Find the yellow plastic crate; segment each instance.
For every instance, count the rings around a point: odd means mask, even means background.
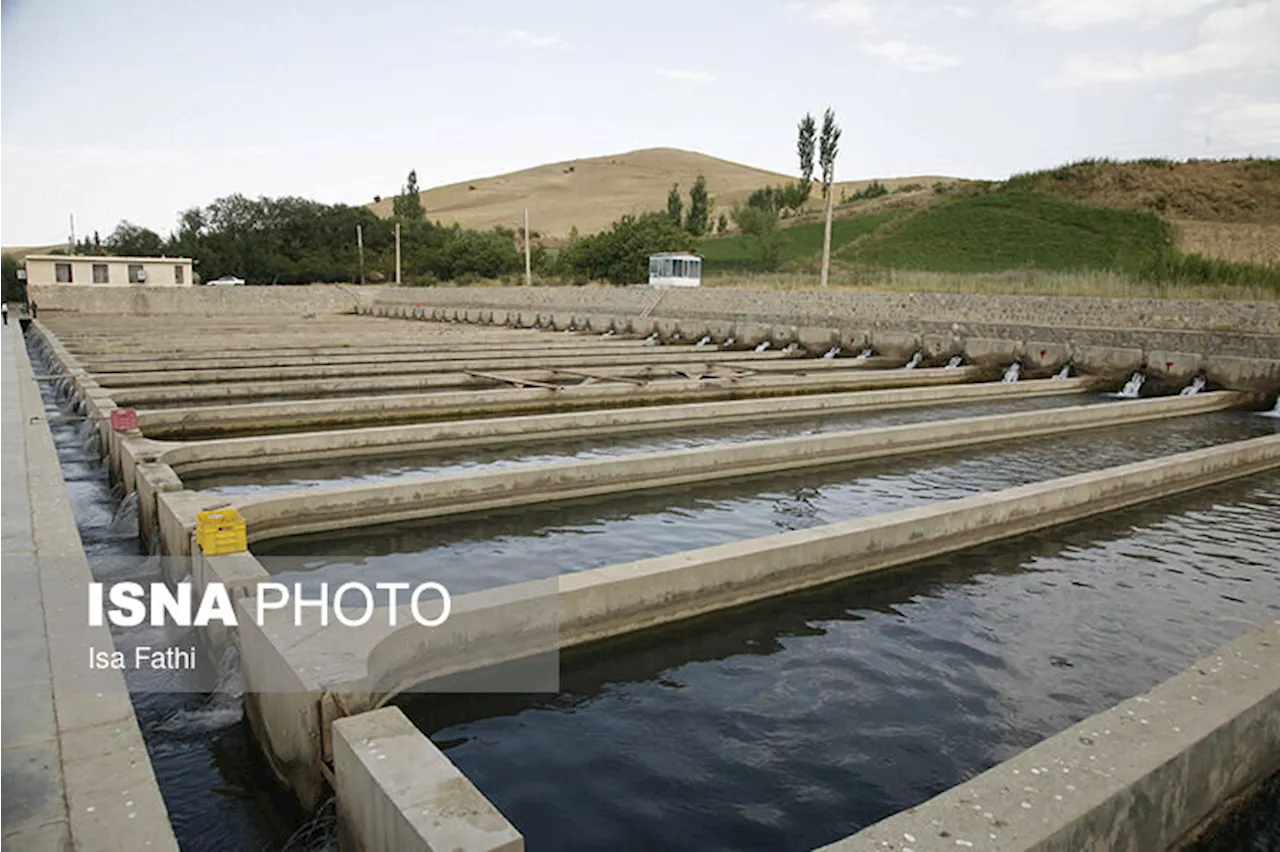
[[[205,555],[222,555],[240,552],[247,550],[246,523],[238,511],[232,508],[197,512],[196,528],[197,542]]]

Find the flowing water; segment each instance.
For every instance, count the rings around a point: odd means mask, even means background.
[[[824,588],[564,655],[561,693],[554,696],[416,696],[403,699],[403,709],[526,837],[529,850],[618,849],[808,850],[910,807],[1094,713],[1154,686],[1212,650],[1280,612],[1280,476],[1271,474],[935,559],[905,569]]]
[[[176,836],[184,852],[222,852],[226,850],[335,850],[331,832],[315,831],[321,821],[309,821],[274,783],[272,773],[260,758],[243,717],[243,705],[234,684],[207,681],[203,672],[132,670],[125,672],[137,717]],[[82,422],[49,420],[84,550],[97,580],[107,582],[130,580],[146,583],[160,580],[157,561],[144,555],[137,537],[136,497],[122,501],[99,457],[96,441],[89,441]],[[116,647],[130,656],[135,646],[194,645],[194,635],[184,641],[181,627],[113,631]],[[52,416],[73,413],[65,386],[40,383],[46,412]],[[50,373],[54,367],[35,346],[29,350],[36,373]],[[227,676],[234,679],[234,669],[229,667]],[[299,843],[294,834],[311,842]]]
[[[323,462],[245,471],[224,471],[182,477],[187,488],[222,494],[254,493],[308,487],[383,481],[396,477],[494,469],[519,464],[559,462],[710,446],[722,443],[819,434],[858,428],[869,428],[938,420],[1114,402],[1105,395],[1074,394],[1058,396],[865,412],[851,412],[755,425],[741,422],[681,430],[676,434],[601,437],[518,446],[503,446],[402,456]]]
[[[1118,398],[1133,399],[1140,397],[1141,389],[1145,381],[1145,375],[1139,372],[1134,372],[1120,391],[1116,395]]]

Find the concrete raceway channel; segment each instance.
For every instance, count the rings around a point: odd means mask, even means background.
[[[1271,400],[1248,388],[1109,401],[807,434],[799,427],[815,418],[873,412],[1072,398],[1119,389],[1115,375],[1053,377],[1061,363],[1026,364],[1018,381],[1000,381],[1008,366],[986,356],[947,368],[938,357],[914,359],[902,351],[864,354],[781,340],[769,348],[665,335],[429,322],[425,311],[400,312],[394,319],[329,315],[307,319],[195,317],[180,331],[161,317],[118,318],[49,314],[34,325],[65,381],[98,431],[111,471],[138,502],[140,534],[165,556],[167,582],[225,583],[246,615],[268,574],[251,545],[282,537],[419,519],[450,517],[953,450],[1264,406]],[[283,619],[242,619],[239,632],[211,630],[202,638],[212,652],[237,647],[249,722],[276,776],[307,806],[335,792],[344,842],[354,849],[521,849],[521,832],[388,700],[416,684],[453,678],[771,598],[1280,468],[1280,433],[855,520],[459,595],[444,626],[299,631]],[[954,839],[985,838],[968,805],[980,793],[1005,829],[984,849],[1085,848],[1079,839],[1106,836],[1115,848],[1163,848],[1176,844],[1222,805],[1280,768],[1280,626],[1272,623],[1224,649],[1231,665],[1193,668],[1134,701],[1158,700],[1187,735],[1173,739],[1131,730],[1123,747],[1140,756],[1069,803],[1026,807],[997,793],[1022,768],[1082,760],[1074,727],[928,802],[836,843],[836,848],[953,849]],[[231,469],[248,473],[322,461],[329,465],[461,450],[515,451],[583,437],[602,443],[635,435],[672,435],[750,423],[796,424],[796,434],[750,441],[725,436],[702,446],[251,494],[219,495],[188,489],[182,478]],[[226,555],[202,554],[194,535],[197,511],[234,506],[246,520],[250,550]],[[1234,760],[1229,782],[1196,787],[1169,766],[1211,767]],[[1159,820],[1125,822],[1125,805],[1138,795],[1168,800]],[[1255,738],[1250,748],[1210,755],[1202,743],[1245,735]],[[115,430],[110,415],[117,408],[137,411],[137,429]],[[1205,695],[1222,696],[1220,712],[1204,713]],[[1130,701],[1106,713],[1128,713]]]

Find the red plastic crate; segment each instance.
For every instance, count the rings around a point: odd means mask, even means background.
[[[115,408],[110,411],[110,420],[113,430],[120,432],[138,429],[138,423],[136,410],[131,408]]]

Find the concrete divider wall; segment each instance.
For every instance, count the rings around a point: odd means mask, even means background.
[[[87,588],[94,578],[81,541],[40,392],[17,328],[4,328],[4,508],[5,647],[4,796],[4,849],[74,849],[89,852],[125,849],[178,850],[122,671],[86,666],[86,655],[91,647],[107,653],[116,648],[109,628],[86,623]]]
[[[1087,719],[937,797],[823,848],[823,852],[912,849],[916,852],[954,852],[958,847],[1013,852],[1145,851],[1176,848],[1187,835],[1214,817],[1224,804],[1280,771],[1280,621],[1264,626],[1213,653],[1151,691]]]
[[[1280,436],[1271,436],[856,520],[560,576],[551,593],[543,580],[456,596],[450,620],[436,629],[417,626],[405,611],[394,628],[382,617],[364,631],[326,627],[301,637],[286,616],[242,621],[240,632],[246,690],[255,694],[255,726],[274,764],[306,802],[314,801],[326,739],[321,711],[331,693],[343,716],[371,709],[412,684],[573,645],[579,645],[918,560],[1179,493],[1280,466]],[[529,614],[551,596],[559,624],[551,633],[529,633]],[[296,721],[309,719],[319,727],[299,728]]]
[[[1149,329],[1280,334],[1280,301],[1255,302],[1093,298],[1089,297],[876,292],[835,289],[826,292],[733,288],[673,288],[659,291],[646,287],[553,287],[365,288],[374,305],[416,302],[448,310],[465,307],[554,313],[647,315],[721,321],[729,319],[794,326],[843,326],[856,319],[871,327],[876,322],[910,322],[969,323],[1034,326],[1060,326],[1108,329]]]
[[[1044,373],[1072,361],[1079,369],[1112,379],[1142,368],[1167,391],[1202,368],[1216,384],[1232,389],[1276,392],[1280,387],[1280,302],[1231,302],[934,294],[893,294],[846,291],[826,293],[716,289],[656,292],[648,288],[461,288],[434,290],[417,298],[455,303],[537,303],[552,310],[540,315],[548,326],[607,327],[647,336],[653,329],[669,340],[678,330],[684,338],[707,333],[721,341],[732,335],[739,345],[752,346],[768,338],[779,346],[796,340],[815,353],[835,343],[853,351],[868,342],[880,353],[904,358],[919,350],[934,364],[961,353],[982,363],[1028,358],[1030,367]],[[372,312],[391,315],[403,294],[391,288],[374,294]],[[985,341],[970,354],[964,345],[975,338]],[[1176,353],[1176,359],[1148,357],[1153,353]]]
[[[155,490],[162,553],[174,555],[186,554],[197,509],[233,504],[247,521],[250,543],[286,536],[637,491],[840,464],[855,461],[1126,424],[1220,410],[1238,405],[1243,397],[1229,391],[1051,410],[985,416],[637,454],[605,459],[529,464],[495,470],[400,478],[386,482],[322,487],[224,498],[190,491]]]
[[[321,314],[356,313],[360,306],[369,304],[372,297],[371,289],[342,285],[214,287],[206,286],[169,287],[96,287],[80,285],[39,284],[30,286],[29,295],[43,311],[63,311],[73,313],[136,315],[175,314],[236,315],[299,315],[306,312]]]
[[[343,848],[365,852],[522,852],[525,846],[521,835],[440,750],[396,708],[387,708],[338,720],[333,726],[335,788]]]
[[[785,397],[772,400],[767,408],[754,399],[465,420],[192,442],[171,442],[141,438],[121,442],[125,487],[131,489],[131,469],[147,460],[168,464],[181,476],[209,471],[246,470],[308,461],[396,455],[474,447],[524,445],[547,441],[705,427],[748,420],[752,424],[896,408],[997,401],[1084,393],[1098,389],[1098,383],[1089,377],[1060,380],[1037,380],[1014,383],[989,382]]]
[[[1120,425],[1226,409],[1240,404],[1240,395],[1222,392],[1031,412],[994,415],[630,455],[604,459],[525,465],[489,471],[402,478],[384,483],[313,488],[281,494],[245,495],[231,500],[247,521],[251,543],[291,535],[469,512],[714,481],[928,451]]]
[[[256,431],[265,432],[324,426],[352,426],[364,423],[400,423],[416,420],[509,415],[559,410],[682,403],[694,400],[722,400],[962,383],[982,378],[984,371],[973,366],[954,369],[902,371],[854,370],[791,376],[762,375],[708,379],[659,379],[637,386],[624,383],[603,383],[561,387],[554,389],[530,388],[465,391],[441,391],[433,393],[231,404],[219,406],[141,410],[138,423],[147,436],[199,438]]]

